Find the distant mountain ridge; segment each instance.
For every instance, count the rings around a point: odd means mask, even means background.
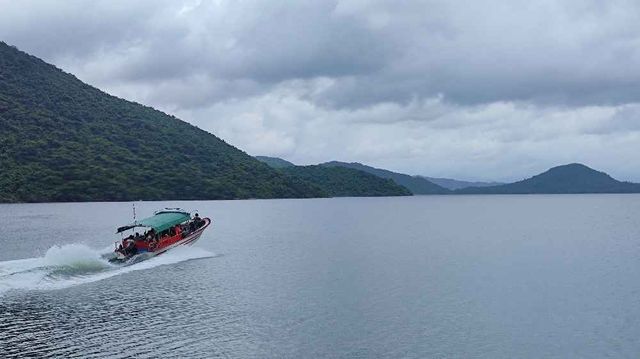
[[[461,194],[567,194],[590,193],[640,193],[640,184],[635,183],[618,181],[607,174],[590,168],[582,164],[575,163],[571,164],[554,167],[540,174],[524,180],[512,183],[497,186],[483,187],[470,187],[457,190],[454,193]]]
[[[334,161],[319,164],[326,167],[341,167],[354,169],[369,173],[379,177],[392,180],[410,190],[414,194],[550,194],[595,193],[640,193],[640,184],[616,180],[604,172],[598,171],[579,163],[557,166],[530,178],[511,183],[483,182],[473,182],[461,181],[444,178],[435,178],[423,176],[412,176],[372,167],[358,163],[350,163]],[[428,178],[440,182],[443,186],[430,182]]]
[[[357,162],[351,163],[336,161],[332,161],[320,164],[321,166],[334,167],[343,167],[355,169],[363,171],[385,179],[390,179],[399,185],[403,186],[410,190],[414,194],[418,195],[435,194],[449,194],[450,190],[433,183],[424,178],[416,176],[412,176],[383,169],[376,168],[358,163]]]
[[[426,179],[440,186],[451,190],[455,190],[468,187],[485,187],[496,186],[506,184],[501,182],[493,182],[471,181],[465,181],[447,178],[440,178],[424,176],[418,176]]]

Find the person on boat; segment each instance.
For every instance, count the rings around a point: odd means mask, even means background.
[[[156,237],[151,237],[148,242],[148,246],[149,250],[153,251],[157,246],[158,244],[158,239],[154,238]]]
[[[182,231],[181,227],[179,224],[174,227],[174,231],[176,235],[181,235]]]
[[[200,218],[198,213],[196,213],[193,220],[195,228],[196,229],[200,227],[201,227],[202,223],[203,222],[201,218]]]

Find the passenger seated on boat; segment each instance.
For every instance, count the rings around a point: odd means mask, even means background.
[[[193,231],[201,227],[204,222],[199,216],[197,212],[189,223],[189,228],[192,232]]]
[[[174,228],[174,233],[177,235],[181,235],[182,231],[182,230],[180,225],[176,225]]]
[[[155,239],[155,231],[152,227],[145,235],[145,239],[146,237],[147,241],[151,241],[151,240]]]

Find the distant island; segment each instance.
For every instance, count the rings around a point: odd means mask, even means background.
[[[622,182],[615,179],[603,172],[597,171],[582,164],[575,163],[566,165],[554,167],[543,173],[521,181],[496,186],[482,187],[470,187],[457,190],[456,193],[463,194],[557,194],[600,193],[640,193],[640,184],[628,182]]]

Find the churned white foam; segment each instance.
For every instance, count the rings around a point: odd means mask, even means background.
[[[53,246],[46,252],[43,258],[43,264],[48,267],[52,267],[67,268],[71,270],[77,269],[80,272],[87,271],[93,269],[103,269],[109,267],[109,263],[101,257],[101,253],[96,250],[80,244],[69,244],[71,245],[59,246]]]
[[[164,265],[173,264],[188,260],[211,257],[213,254],[201,248],[182,246],[173,249],[161,255],[142,262],[127,266],[115,265],[102,258],[102,254],[108,253],[110,249],[97,250],[81,244],[70,244],[61,246],[52,246],[42,257],[0,262],[0,295],[11,290],[42,290],[59,289],[97,281],[133,271],[142,270]]]

